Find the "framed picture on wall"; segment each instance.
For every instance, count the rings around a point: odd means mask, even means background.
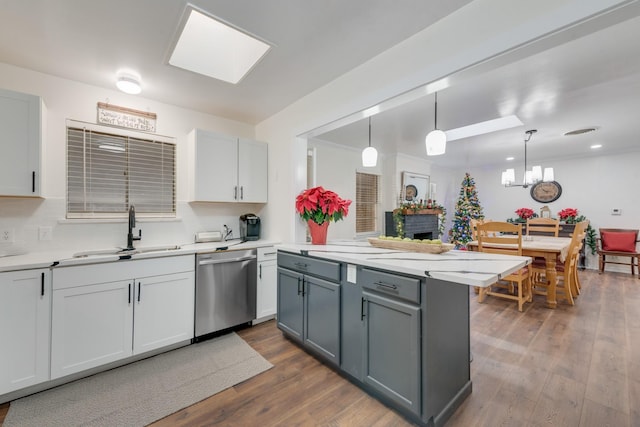
[[[425,201],[430,198],[429,194],[430,184],[430,176],[404,171],[402,174],[402,203],[417,202],[421,200]]]

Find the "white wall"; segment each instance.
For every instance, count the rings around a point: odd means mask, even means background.
[[[254,138],[254,127],[249,125],[149,100],[139,96],[130,96],[117,91],[95,87],[31,71],[0,63],[0,78],[2,88],[42,96],[46,107],[46,119],[43,138],[43,198],[0,198],[0,223],[3,228],[14,228],[15,245],[33,251],[66,248],[91,249],[126,245],[127,224],[124,220],[105,223],[86,221],[65,221],[66,173],[66,147],[65,122],[66,118],[96,123],[98,102],[108,102],[112,104],[157,113],[157,133],[175,138],[177,145],[177,220],[163,221],[140,220],[138,224],[143,231],[143,239],[139,245],[193,243],[195,231],[220,230],[225,223],[234,230],[234,236],[239,237],[239,215],[248,212],[260,214],[264,206],[249,204],[191,204],[187,202],[188,188],[188,177],[187,134],[195,127],[248,138]],[[38,241],[38,226],[52,226],[54,238],[50,241]]]
[[[639,151],[616,155],[603,155],[597,158],[581,158],[569,160],[555,160],[541,163],[545,166],[553,167],[556,181],[562,186],[562,195],[557,201],[547,204],[551,210],[552,216],[557,217],[557,213],[564,208],[577,208],[580,214],[585,215],[596,232],[600,228],[640,228],[640,193],[635,187],[640,180],[640,146]],[[546,205],[534,201],[530,195],[530,188],[505,188],[500,184],[501,170],[497,169],[469,169],[475,180],[480,202],[484,209],[485,217],[497,220],[503,220],[516,217],[515,210],[522,207],[528,207],[539,213],[540,208]],[[598,269],[597,256],[590,255],[587,249],[587,267]],[[630,268],[612,265],[607,265],[606,270],[630,272]],[[621,209],[622,215],[618,216],[610,215],[613,208]],[[523,165],[516,172],[521,174]]]

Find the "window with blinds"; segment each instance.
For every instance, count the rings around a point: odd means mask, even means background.
[[[135,205],[136,213],[151,216],[176,216],[176,151],[174,143],[169,142],[170,138],[148,135],[139,136],[125,131],[121,134],[116,134],[100,129],[93,129],[86,126],[79,127],[67,125],[67,218],[103,217],[119,217],[127,214],[130,205]]]
[[[378,189],[379,175],[356,172],[356,201],[355,205],[356,211],[356,233],[372,233],[377,231],[378,193]]]

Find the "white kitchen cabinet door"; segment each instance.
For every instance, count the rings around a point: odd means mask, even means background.
[[[53,379],[122,359],[132,355],[134,291],[134,280],[112,282],[58,289],[54,286],[52,310],[51,377]]]
[[[237,138],[195,129],[190,136],[194,161],[194,169],[192,173],[192,200],[197,201],[228,202],[236,202],[238,197],[237,176],[238,153]]]
[[[259,203],[266,203],[268,200],[268,144],[262,142],[245,139],[240,139],[238,147],[238,178],[239,196],[238,201],[242,202]]]
[[[50,270],[27,270],[23,271],[0,273],[0,341],[2,345],[0,352],[0,395],[25,387],[49,380],[49,350],[50,328],[51,279]]]
[[[277,310],[277,253],[274,247],[262,247],[258,249],[258,270],[256,304],[256,320],[266,320],[274,316]]]
[[[41,195],[41,128],[43,104],[40,97],[6,90],[0,90],[0,144],[2,151],[0,158],[0,195],[9,196],[29,196],[36,197]]]
[[[190,197],[191,201],[212,202],[236,202],[267,203],[268,158],[268,147],[266,143],[194,129],[189,135],[189,148],[193,163],[193,169],[190,173]]]
[[[138,354],[183,341],[192,339],[194,335],[194,271],[181,273],[142,278],[135,281],[134,336],[133,353]]]

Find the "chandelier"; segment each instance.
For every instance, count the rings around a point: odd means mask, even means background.
[[[524,140],[524,169],[523,184],[515,184],[515,170],[511,168],[502,172],[501,183],[506,187],[521,187],[525,188],[540,181],[549,182],[554,180],[554,173],[553,168],[544,168],[544,175],[541,166],[533,166],[531,170],[527,170],[527,143],[531,138],[533,134],[538,131],[534,129],[525,131],[526,136]]]

